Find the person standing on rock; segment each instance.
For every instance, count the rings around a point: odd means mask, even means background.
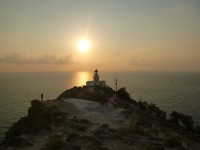
[[[41,99],[43,102],[43,92],[41,95]]]

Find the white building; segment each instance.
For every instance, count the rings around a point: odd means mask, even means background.
[[[86,86],[98,86],[105,87],[106,86],[105,81],[101,80],[103,81],[99,81],[98,69],[97,71],[97,68],[94,72],[93,79],[93,81],[88,81],[86,82]]]

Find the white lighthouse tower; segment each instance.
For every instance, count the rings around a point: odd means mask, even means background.
[[[96,82],[100,80],[99,79],[98,71],[97,69],[94,71],[93,80],[94,81]]]
[[[99,80],[99,76],[97,68],[94,72],[93,79],[93,81],[88,81],[86,82],[86,86],[91,86],[89,87],[94,86],[98,86],[105,87],[106,83],[105,85],[105,81],[102,80],[102,81]]]

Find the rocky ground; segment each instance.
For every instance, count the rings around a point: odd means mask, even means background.
[[[22,118],[10,128],[6,134],[6,137],[4,141],[1,145],[2,150],[6,149],[13,150],[17,149],[24,150],[44,150],[48,149],[57,150],[124,150],[165,150],[175,149],[182,150],[187,149],[196,150],[200,150],[199,135],[185,129],[175,126],[164,120],[158,118],[141,109],[136,103],[120,98],[114,99],[116,100],[111,106],[108,102],[113,93],[111,89],[102,90],[98,91],[97,89],[77,89],[78,87],[71,91],[68,90],[61,94],[56,100],[46,101],[33,100],[29,109],[26,117]],[[94,99],[96,95],[98,98]],[[91,97],[88,96],[92,93]]]

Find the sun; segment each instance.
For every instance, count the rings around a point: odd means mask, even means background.
[[[82,52],[87,52],[89,48],[89,41],[85,39],[82,39],[78,41],[77,45],[78,49]]]

